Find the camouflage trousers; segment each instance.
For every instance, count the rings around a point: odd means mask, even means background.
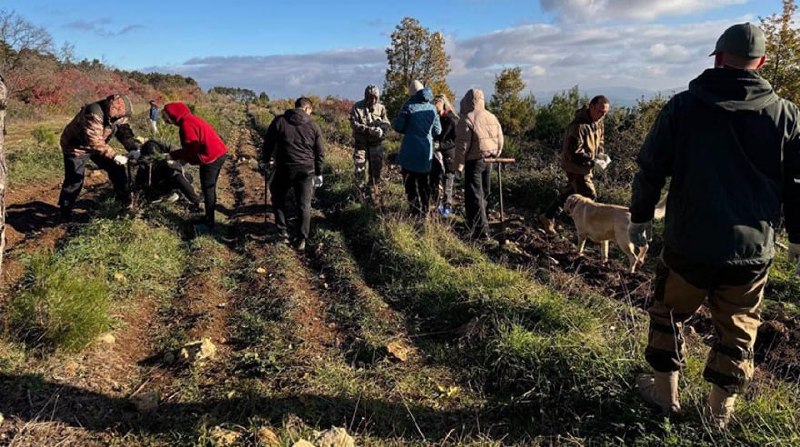
[[[375,185],[380,183],[382,167],[383,167],[383,150],[382,145],[376,145],[365,148],[359,146],[353,151],[354,168],[356,187],[361,188],[367,187],[368,181],[370,185]]]
[[[648,343],[645,353],[646,360],[656,371],[665,372],[677,371],[685,366],[685,344],[683,331],[686,322],[705,302],[710,312],[716,335],[707,359],[703,375],[706,381],[713,383],[732,393],[741,393],[752,378],[754,370],[754,346],[758,328],[761,322],[758,310],[761,305],[769,271],[769,264],[753,266],[723,266],[690,272],[682,276],[661,261],[658,266],[653,301],[648,310],[650,317]]]

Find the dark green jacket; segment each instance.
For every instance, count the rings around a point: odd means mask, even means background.
[[[778,226],[783,206],[790,242],[800,242],[800,118],[796,105],[777,96],[768,82],[752,71],[723,68],[707,70],[689,84],[689,90],[676,95],[667,103],[649,132],[637,160],[640,169],[633,182],[633,195],[630,208],[632,222],[643,223],[653,218],[654,209],[667,177],[671,177],[665,218],[664,259],[671,267],[698,265],[753,265],[768,263],[774,257],[774,229]]]

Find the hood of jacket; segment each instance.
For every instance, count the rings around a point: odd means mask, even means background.
[[[184,118],[189,115],[191,115],[191,112],[187,105],[181,102],[174,102],[164,105],[164,112],[170,119],[176,123],[180,122]]]
[[[380,98],[380,92],[379,88],[375,85],[370,84],[365,89],[364,96],[364,100],[368,103],[370,98],[375,98],[375,103],[379,102]]]
[[[760,111],[779,100],[779,98],[768,81],[762,78],[756,71],[725,68],[706,69],[702,74],[689,83],[689,92],[708,104],[718,107],[726,111]]]
[[[465,115],[474,111],[485,109],[485,100],[483,91],[477,88],[473,88],[468,91],[462,99],[460,103],[460,114]]]
[[[291,124],[296,126],[301,125],[308,122],[311,118],[303,109],[297,108],[287,110],[284,114],[284,118]]]
[[[427,87],[425,87],[415,93],[411,98],[411,102],[416,103],[422,103],[431,102],[434,97],[432,90]]]

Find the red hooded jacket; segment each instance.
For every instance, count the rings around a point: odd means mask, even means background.
[[[186,161],[192,164],[211,164],[221,156],[227,153],[227,148],[213,127],[200,117],[192,114],[187,106],[181,102],[174,102],[164,105],[164,113],[179,126],[181,149],[170,153],[173,159]]]

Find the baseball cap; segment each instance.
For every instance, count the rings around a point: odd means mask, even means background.
[[[720,53],[724,53],[747,58],[759,58],[765,55],[766,51],[765,36],[762,30],[753,24],[748,22],[734,25],[725,30],[723,34],[717,39],[715,50],[709,56]]]

